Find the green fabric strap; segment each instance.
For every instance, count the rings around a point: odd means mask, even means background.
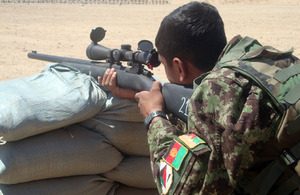
[[[292,156],[286,155],[281,155],[281,159],[279,159],[275,160],[271,163],[258,175],[245,187],[245,189],[248,193],[253,194],[257,194],[262,195],[267,194],[276,181],[285,170],[291,163],[296,162],[299,160],[300,156],[300,142],[299,142],[295,145],[289,150]],[[292,180],[288,182],[294,182],[294,180]],[[299,182],[298,184],[297,188],[299,186]],[[285,162],[286,164],[282,163]]]
[[[243,187],[246,192],[250,194],[266,194],[266,192],[268,192],[275,182],[279,176],[283,173],[286,168],[287,167],[283,166],[279,160],[274,160],[273,162],[269,164],[266,168],[264,168],[262,172],[258,175],[251,181]]]
[[[293,175],[293,176],[284,183],[277,189],[276,190],[276,191],[272,193],[272,195],[276,195],[289,194],[298,188],[300,184],[300,179],[298,175],[296,174]]]
[[[265,174],[265,175],[260,185],[260,188],[258,194],[261,195],[265,195],[269,191],[276,181],[285,170],[287,167],[280,162],[280,160],[276,160],[272,162],[274,163],[269,164],[271,165],[270,166]]]
[[[295,104],[300,98],[300,83],[299,83],[291,89],[284,97],[284,99],[287,103],[291,104]]]
[[[299,142],[293,146],[290,150],[290,151],[298,161],[300,158],[300,142]]]
[[[267,193],[271,188],[276,181],[286,168],[293,163],[297,163],[300,157],[300,142],[299,142],[296,144],[289,150],[291,154],[291,156],[287,156],[281,155],[281,157],[286,164],[283,164],[280,159],[273,161],[273,162],[270,166],[266,172],[267,172],[260,185],[261,187],[258,193],[262,195]]]
[[[290,134],[294,134],[298,132],[300,129],[300,115],[298,115],[294,120],[289,122],[286,126],[285,128],[286,128],[288,133]]]
[[[286,68],[279,70],[274,76],[274,80],[275,78],[278,82],[283,83],[289,79],[290,77],[300,73],[300,64],[298,64],[296,65],[290,66]]]

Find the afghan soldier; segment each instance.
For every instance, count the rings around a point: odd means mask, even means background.
[[[154,178],[160,194],[242,194],[246,192],[245,187],[249,178],[254,174],[260,171],[263,163],[259,164],[258,159],[265,143],[273,139],[280,123],[282,115],[268,96],[257,84],[243,74],[226,67],[218,68],[216,64],[228,50],[242,40],[238,35],[227,44],[223,22],[216,8],[207,3],[191,2],[176,9],[164,18],[158,31],[155,42],[159,54],[159,58],[164,67],[168,80],[173,83],[183,85],[194,85],[194,92],[188,104],[188,123],[184,126],[180,125],[167,115],[161,90],[161,83],[155,82],[150,92],[145,91],[137,93],[127,89],[122,89],[115,85],[116,75],[114,69],[107,71],[103,78],[99,78],[99,83],[111,90],[116,96],[137,98],[141,113],[145,118],[145,123],[148,129],[148,141],[150,149],[151,164]],[[236,52],[232,51],[234,55],[240,55]]]

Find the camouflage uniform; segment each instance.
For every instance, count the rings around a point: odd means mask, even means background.
[[[197,78],[194,82],[194,93],[190,100],[188,118],[188,124],[186,128],[180,129],[173,125],[170,121],[161,118],[151,123],[148,133],[148,141],[150,149],[151,164],[155,181],[161,194],[218,194],[243,193],[240,184],[245,175],[249,174],[249,169],[257,160],[257,156],[263,144],[274,138],[277,128],[280,122],[281,116],[267,96],[256,84],[237,72],[226,68],[217,68],[208,74]],[[191,147],[180,136],[186,134],[191,134],[198,137],[198,142]],[[175,144],[179,145],[180,151],[183,147],[183,153],[172,153]],[[168,161],[169,157],[175,157],[175,165],[172,164],[172,160]]]

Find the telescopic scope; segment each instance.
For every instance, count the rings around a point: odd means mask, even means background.
[[[99,27],[92,30],[90,36],[92,43],[87,47],[86,52],[87,57],[92,60],[108,60],[111,64],[115,63],[120,64],[120,61],[129,61],[133,63],[133,64],[137,63],[146,65],[150,68],[159,66],[160,64],[157,51],[153,48],[153,44],[147,40],[141,40],[138,44],[138,50],[142,51],[131,51],[131,45],[127,44],[122,44],[120,49],[110,49],[97,43],[104,38],[106,32],[103,28]]]

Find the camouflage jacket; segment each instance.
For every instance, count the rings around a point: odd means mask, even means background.
[[[190,100],[189,104],[188,123],[186,128],[178,128],[169,121],[161,118],[152,122],[148,132],[148,141],[150,148],[150,152],[151,164],[155,181],[161,194],[220,194],[241,193],[240,183],[251,167],[257,160],[257,155],[261,149],[263,144],[273,138],[281,117],[263,91],[251,81],[235,71],[225,68],[222,68],[214,70],[208,74],[200,77],[194,81],[194,93]]]

